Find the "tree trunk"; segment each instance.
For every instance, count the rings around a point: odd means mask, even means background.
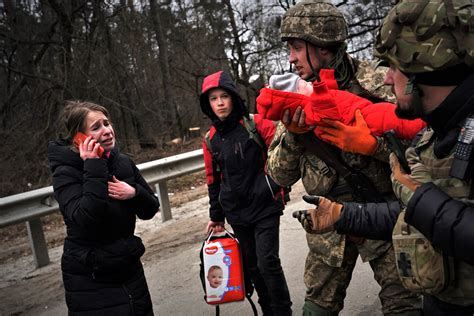
[[[171,127],[175,122],[177,125],[177,132],[179,137],[183,137],[184,130],[174,97],[174,94],[172,89],[167,46],[163,33],[163,29],[157,6],[155,0],[150,0],[150,12],[152,21],[154,28],[155,37],[159,50],[158,58],[161,70],[164,101],[165,108],[169,110],[169,123]]]

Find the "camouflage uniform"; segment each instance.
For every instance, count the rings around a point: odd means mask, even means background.
[[[411,118],[422,117],[430,126],[423,134],[413,150],[409,149],[406,153],[407,161],[413,151],[417,160],[412,161],[410,178],[422,183],[414,192],[398,180],[396,176],[393,177],[394,191],[402,202],[407,205],[406,216],[402,213],[398,220],[393,233],[393,242],[398,255],[405,255],[397,258],[401,279],[408,287],[426,293],[424,309],[426,314],[447,315],[472,315],[474,311],[474,265],[465,262],[461,253],[472,251],[472,238],[463,231],[472,228],[472,221],[465,221],[465,214],[471,214],[474,196],[472,174],[456,174],[458,170],[452,169],[457,148],[456,142],[463,120],[474,115],[473,93],[474,79],[474,4],[472,0],[401,0],[394,6],[385,19],[378,33],[375,45],[375,55],[391,64],[393,68],[405,74],[409,79],[405,89],[405,95],[410,95],[410,103],[405,105],[405,112],[409,106]],[[439,93],[439,104],[428,104],[422,93],[421,85],[429,86],[434,94]],[[445,273],[435,274],[443,270],[451,272],[450,277],[445,279]],[[452,92],[442,92],[444,87],[456,87]],[[419,229],[424,235],[406,223],[405,220]],[[428,187],[434,187],[432,192],[424,190]],[[428,179],[417,179],[417,174]],[[469,160],[463,162],[472,163],[472,155]],[[454,242],[455,233],[460,234]],[[409,253],[415,254],[407,259]],[[457,257],[448,257],[447,253]],[[441,285],[448,286],[444,290]],[[462,179],[455,178],[453,174]]]
[[[336,313],[343,308],[343,302],[357,258],[359,254],[364,262],[369,262],[374,272],[374,277],[381,286],[380,297],[384,314],[403,313],[420,309],[420,300],[418,296],[403,288],[399,280],[394,259],[393,247],[390,242],[366,240],[361,243],[347,236],[331,232],[322,235],[306,234],[309,250],[305,266],[304,278],[307,289],[306,301]],[[287,131],[284,125],[280,123],[272,143],[269,148],[269,155],[267,163],[268,172],[276,182],[284,186],[292,185],[301,178],[307,194],[326,196],[341,201],[352,201],[352,195],[339,189],[347,187],[344,180],[337,176],[335,172],[316,156],[306,152],[303,146],[296,142],[295,135]],[[370,157],[341,151],[341,158],[353,168],[360,170],[370,178],[378,191],[387,196],[392,196],[388,158],[388,149],[384,139],[378,138],[379,144],[374,157]],[[352,66],[357,69],[356,76],[352,79],[349,91],[365,97],[369,96],[393,100],[393,95],[383,84],[384,71],[367,62],[352,61]]]
[[[310,250],[306,261],[304,278],[307,288],[304,310],[304,315],[319,315],[336,314],[342,309],[345,295],[358,254],[372,265],[376,279],[382,287],[380,294],[384,313],[400,313],[413,311],[417,316],[420,305],[419,297],[403,289],[396,273],[393,250],[390,243],[378,241],[366,241],[333,233],[329,233],[322,235],[306,234]],[[281,28],[281,40],[299,39],[321,48],[337,48],[334,58],[328,66],[334,69],[339,87],[376,102],[383,100],[394,101],[394,97],[383,84],[384,71],[375,67],[367,62],[359,62],[350,58],[345,51],[347,35],[347,25],[343,15],[335,6],[327,2],[312,0],[303,0],[288,9],[283,18]],[[344,180],[337,176],[335,172],[316,156],[306,152],[303,146],[296,142],[295,135],[288,132],[281,123],[277,129],[274,139],[269,148],[269,157],[267,163],[269,173],[279,184],[291,185],[301,178],[307,193],[335,197],[343,201],[351,201],[352,197]],[[371,179],[378,191],[387,195],[392,195],[389,173],[387,144],[379,137],[376,153],[371,157],[341,152],[342,159],[352,168],[360,170]],[[310,60],[307,60],[317,77]]]
[[[436,284],[439,280],[433,280],[434,270],[450,265],[451,274],[454,274],[455,282],[451,282],[447,288],[438,293],[432,294],[439,300],[452,304],[463,306],[474,306],[474,266],[467,263],[461,260],[445,259],[444,264],[442,262],[438,264],[420,259],[425,253],[423,249],[416,252],[417,257],[412,257],[412,265],[419,275],[421,280],[426,279]],[[472,179],[465,181],[451,177],[449,173],[454,159],[454,148],[447,157],[441,159],[436,157],[434,153],[435,141],[431,141],[436,137],[434,131],[428,128],[416,145],[415,150],[418,154],[421,162],[430,176],[430,181],[440,188],[451,197],[462,201],[468,205],[474,206],[474,198],[471,194]],[[401,214],[394,230],[394,235],[402,235],[402,226],[407,225],[404,221],[404,213]],[[404,278],[402,273],[402,280],[407,283],[411,281],[410,277]],[[403,190],[400,195],[406,195],[407,191]],[[407,234],[403,232],[404,238],[409,238]],[[428,242],[424,236],[421,237]],[[410,230],[415,230],[411,226]],[[421,242],[417,240],[417,245]],[[417,287],[421,282],[417,282]],[[401,197],[403,200],[407,197]],[[398,242],[394,239],[394,243]]]

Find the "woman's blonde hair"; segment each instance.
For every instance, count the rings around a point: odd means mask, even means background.
[[[104,107],[100,105],[91,102],[81,101],[66,101],[65,106],[61,113],[60,118],[64,132],[66,136],[72,138],[79,132],[85,132],[85,123],[88,112],[95,111],[102,112],[110,121],[109,114],[108,110]]]

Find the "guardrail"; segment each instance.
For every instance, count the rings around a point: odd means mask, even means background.
[[[59,210],[59,206],[53,196],[53,187],[47,187],[18,194],[2,198],[0,198],[0,228],[20,223],[26,222],[29,240],[36,266],[41,267],[47,265],[50,261],[48,251],[40,218],[53,213]],[[172,218],[171,208],[169,202],[167,184],[168,180],[203,170],[204,168],[203,153],[201,149],[149,162],[136,165],[145,179],[151,186],[155,185],[155,190],[159,199],[162,221],[168,220]]]

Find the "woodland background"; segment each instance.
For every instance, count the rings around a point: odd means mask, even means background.
[[[271,74],[289,71],[287,48],[280,40],[279,30],[282,14],[297,1],[271,0],[72,0],[0,0],[0,7],[0,197],[22,192],[49,185],[51,180],[46,154],[47,142],[57,137],[59,126],[57,119],[65,100],[87,100],[103,105],[109,109],[121,150],[131,155],[137,163],[156,159],[183,151],[200,148],[201,138],[190,134],[189,127],[199,127],[202,135],[210,122],[201,114],[198,99],[202,79],[207,75],[221,69],[229,71],[235,79],[250,111],[254,112],[256,95]],[[347,0],[332,2],[344,12],[349,25],[349,53],[358,58],[371,58],[375,30],[391,6],[390,0]],[[171,140],[179,137],[185,142],[173,147]]]

